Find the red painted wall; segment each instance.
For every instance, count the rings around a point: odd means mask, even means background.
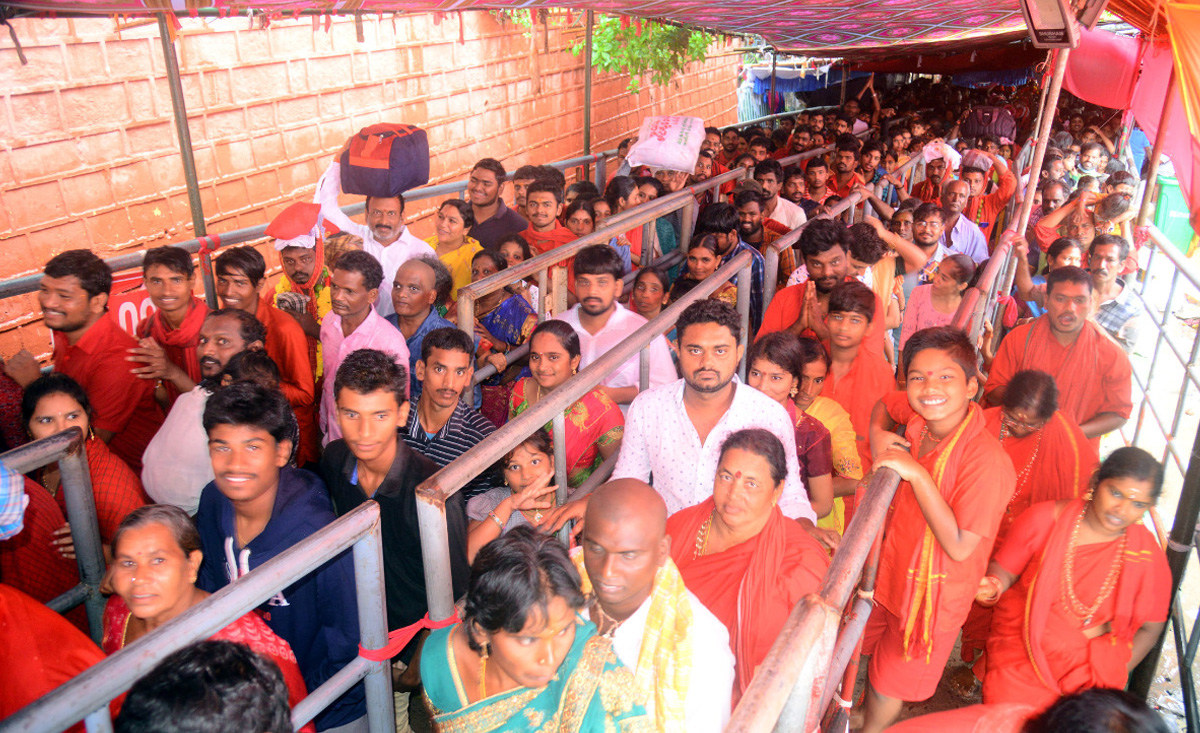
[[[177,47],[205,216],[210,234],[262,223],[294,200],[307,200],[324,165],[355,130],[378,121],[406,122],[427,128],[431,148],[431,183],[462,179],[476,159],[496,156],[510,169],[582,155],[584,65],[569,49],[582,36],[581,17],[568,28],[565,16],[552,16],[548,33],[539,24],[530,40],[523,29],[480,11],[436,16],[429,13],[363,18],[364,43],[358,43],[353,18],[335,18],[329,31],[305,18],[251,28],[248,19],[184,20]],[[12,20],[30,63],[22,67],[7,34],[0,34],[0,74],[4,108],[0,129],[0,279],[38,271],[48,258],[69,248],[90,247],[102,257],[194,237],[156,22],[121,28],[111,19]],[[736,120],[735,55],[694,64],[667,87],[645,86],[638,95],[628,93],[623,75],[594,75],[592,150],[609,149],[636,130],[645,115],[688,113],[720,126]],[[44,356],[50,347],[33,295],[0,301],[0,356],[23,347]],[[415,202],[407,214],[418,235],[433,233],[423,218],[433,207]]]

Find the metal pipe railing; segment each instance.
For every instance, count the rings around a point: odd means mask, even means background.
[[[780,260],[782,251],[797,245],[804,231],[811,222],[820,219],[832,219],[842,215],[863,200],[862,194],[854,192],[830,208],[828,212],[813,217],[773,242],[767,245],[763,253],[764,261],[764,288],[763,300],[765,309],[770,303],[776,293],[778,288],[777,284]]]
[[[900,476],[890,469],[884,468],[876,471],[869,484],[862,504],[857,508],[831,563],[819,594],[810,595],[795,607],[731,717],[725,733],[755,733],[766,730],[789,731],[813,731],[824,712],[820,703],[828,687],[841,677],[830,666],[836,647],[857,642],[865,626],[848,626],[838,633],[842,612],[859,582],[877,536],[882,531],[889,507],[899,485]]]
[[[0,460],[8,468],[19,473],[28,473],[54,462],[58,462],[61,478],[60,491],[64,492],[67,518],[74,544],[80,583],[46,604],[53,610],[62,613],[82,603],[85,607],[92,639],[99,644],[103,631],[103,613],[106,600],[100,592],[100,585],[105,573],[105,561],[102,549],[97,515],[85,448],[85,436],[80,428],[74,427],[50,437],[35,441],[0,455]]]
[[[264,238],[268,222],[258,225],[236,229],[228,232],[179,241],[171,244],[193,254],[203,251],[202,260],[208,259],[208,252],[219,247],[240,244]],[[467,181],[457,181],[421,187],[404,193],[406,203],[419,200],[458,194],[466,190]],[[0,300],[37,291],[42,277],[40,273],[32,274],[0,281]],[[616,155],[616,149],[588,155],[547,164],[551,167],[561,170],[595,163],[598,175],[603,175],[607,158]],[[124,270],[141,268],[146,250],[111,257],[105,260],[114,273]],[[341,208],[349,217],[365,213],[365,201]],[[211,280],[211,264],[201,275]],[[510,172],[506,180],[512,180]]]
[[[444,620],[454,614],[454,599],[450,581],[450,551],[445,514],[445,502],[467,483],[532,433],[560,417],[576,401],[591,390],[609,374],[639,351],[647,348],[654,339],[673,328],[679,316],[688,305],[710,295],[722,284],[737,276],[739,295],[751,287],[751,253],[741,252],[654,319],[636,330],[615,347],[539,400],[535,405],[503,426],[417,487],[417,509],[430,619]],[[749,328],[748,302],[739,298],[739,316],[745,333]],[[556,471],[565,461],[565,456],[559,456],[556,449]]]
[[[21,731],[38,732],[66,729],[86,717],[89,731],[110,729],[109,702],[125,692],[165,656],[196,641],[206,639],[306,575],[316,571],[338,554],[352,546],[361,647],[370,650],[382,649],[387,642],[379,510],[376,502],[366,502],[158,628],[17,712],[0,725],[5,733]],[[359,656],[344,669],[308,695],[292,712],[293,725],[298,729],[364,677],[368,725],[372,733],[395,731],[390,664],[386,661],[374,662]]]

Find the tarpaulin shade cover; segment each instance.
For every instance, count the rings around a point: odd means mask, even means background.
[[[1182,95],[1184,107],[1188,115],[1189,128],[1193,136],[1200,136],[1200,109],[1196,109],[1200,101],[1200,5],[1179,3],[1170,3],[1166,5],[1178,84]]]
[[[997,45],[959,53],[931,55],[911,55],[886,60],[870,61],[854,64],[854,69],[879,73],[898,73],[955,74],[964,72],[1025,69],[1045,61],[1048,53],[1043,49],[1036,49],[1027,39],[1027,35],[1023,29],[1019,34],[1020,42],[1001,43],[1001,39],[988,39]]]
[[[1142,42],[1137,39],[1101,30],[1089,31],[1081,27],[1081,39],[1079,47],[1071,51],[1064,77],[1064,87],[1073,94],[1086,102],[1113,109],[1126,109],[1132,96],[1140,67]]]
[[[578,0],[571,2],[540,0],[493,0],[481,3],[464,0],[341,0],[321,2],[282,2],[275,0],[256,2],[226,2],[222,0],[98,0],[94,2],[53,2],[49,0],[19,0],[6,5],[43,11],[140,14],[173,11],[185,14],[212,7],[240,13],[250,9],[287,16],[294,12],[355,12],[501,10],[560,7],[658,19],[733,34],[759,35],[769,44],[783,50],[830,56],[892,56],[923,48],[947,49],[969,47],[993,35],[1025,30],[1017,0]]]
[[[806,74],[797,69],[777,69],[775,87],[776,93],[801,93],[815,91],[840,84],[842,79],[842,68],[825,68],[824,74],[818,70],[808,69]],[[755,94],[766,94],[771,88],[771,68],[757,67],[749,70],[750,76],[753,82]],[[865,72],[851,72],[847,78],[851,80],[870,75]]]

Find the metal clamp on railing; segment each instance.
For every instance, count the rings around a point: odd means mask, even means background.
[[[808,596],[795,607],[731,717],[725,733],[755,733],[768,730],[787,731],[813,731],[821,719],[861,638],[871,602],[860,598],[854,609],[859,612],[852,623],[841,626],[842,614],[859,582],[873,591],[878,562],[867,563],[882,531],[888,509],[899,485],[899,475],[885,467],[875,472],[834,556],[820,593]]]
[[[89,731],[111,731],[109,702],[126,691],[165,656],[192,643],[207,638],[352,546],[361,646],[366,649],[384,648],[388,633],[384,603],[383,568],[378,504],[370,500],[304,539],[144,637],[132,643],[26,707],[0,724],[0,730],[38,732],[64,730],[84,718]],[[388,661],[373,662],[359,655],[307,697],[292,712],[293,726],[300,728],[364,677],[369,731],[376,733],[395,731],[391,670]]]
[[[617,346],[543,397],[531,408],[507,423],[457,459],[434,474],[417,488],[417,509],[420,528],[422,553],[430,619],[448,619],[454,612],[454,599],[450,581],[450,551],[445,514],[445,502],[476,476],[535,431],[553,422],[560,504],[566,491],[565,457],[557,448],[565,445],[564,411],[598,384],[610,373],[639,351],[645,350],[654,339],[673,328],[679,316],[689,305],[710,295],[722,284],[738,277],[738,314],[743,327],[743,340],[749,329],[749,289],[751,285],[751,254],[743,251],[654,318],[628,336]]]
[[[98,643],[101,641],[105,600],[98,589],[105,573],[105,562],[102,551],[96,508],[87,460],[84,435],[80,428],[74,427],[50,437],[30,443],[0,455],[0,460],[9,469],[23,474],[58,461],[66,507],[81,583],[46,604],[53,610],[62,614],[82,603],[85,607],[92,639]]]

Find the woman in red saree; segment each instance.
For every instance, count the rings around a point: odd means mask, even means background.
[[[734,704],[745,692],[793,608],[804,595],[817,592],[830,562],[825,551],[797,522],[786,519],[776,506],[787,471],[783,445],[773,433],[762,429],[744,429],[731,434],[722,445],[712,496],[702,503],[677,512],[668,519],[667,531],[672,539],[672,556],[689,590],[728,627],[735,663]]]
[[[199,536],[191,520],[183,510],[170,505],[148,505],[133,512],[122,521],[114,539],[111,581],[114,591],[104,612],[102,646],[104,653],[112,654],[186,611],[209,595],[194,585],[202,557]],[[307,689],[293,652],[287,642],[275,635],[261,618],[251,611],[214,634],[211,638],[241,643],[278,665],[289,688],[289,705],[294,706],[307,695]],[[311,723],[301,730],[316,731]]]
[[[975,600],[984,605],[996,605],[982,673],[984,703],[1024,702],[1043,709],[1063,696],[1091,687],[1124,688],[1129,671],[1147,654],[1165,625],[1171,588],[1171,574],[1163,552],[1140,520],[1162,492],[1162,468],[1148,453],[1136,448],[1119,448],[1100,466],[1088,498],[1035,504],[1013,524],[1006,542],[989,566]]]

